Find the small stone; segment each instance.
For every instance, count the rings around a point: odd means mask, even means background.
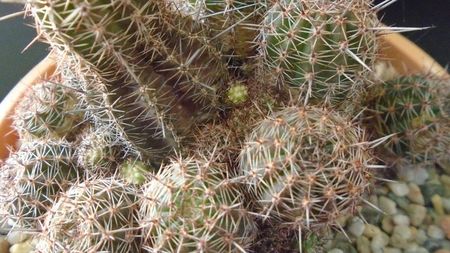
[[[5,237],[0,237],[0,253],[9,253],[9,249],[10,245]]]
[[[33,247],[31,243],[31,240],[27,240],[27,241],[17,244],[13,245],[10,249],[10,253],[28,253],[32,251],[33,249]]]
[[[373,238],[373,237],[381,232],[380,228],[372,224],[366,224],[365,227],[363,234],[365,236],[369,238]]]
[[[440,180],[442,183],[450,186],[450,176],[444,174],[440,176]]]
[[[379,199],[379,204],[380,209],[388,215],[392,215],[396,213],[397,213],[396,203],[390,199],[383,196],[382,195]]]
[[[384,233],[378,233],[372,240],[370,246],[372,252],[383,252],[384,247],[389,244],[389,236]]]
[[[404,253],[428,253],[430,252],[426,249],[417,245],[418,244],[414,244],[410,245],[407,249],[405,249]]]
[[[434,252],[435,253],[450,253],[450,250],[443,249],[439,249]]]
[[[444,187],[439,183],[441,182],[427,182],[429,183],[420,186],[421,191],[423,195],[425,203],[425,205],[429,206],[433,204],[432,203],[431,200],[434,195],[443,195],[444,193]]]
[[[448,216],[445,216],[441,219],[440,224],[441,227],[445,234],[448,240],[449,238],[450,240],[450,215],[446,215]]]
[[[423,248],[424,246],[429,252],[433,252],[435,251],[442,248],[443,240],[429,239],[422,244]]]
[[[371,253],[371,249],[370,248],[371,243],[368,238],[364,236],[361,236],[357,238],[356,242],[358,253]]]
[[[392,219],[393,219],[394,224],[400,226],[409,226],[410,224],[410,220],[408,216],[400,214],[395,214],[397,215],[394,215]]]
[[[445,236],[444,231],[442,229],[435,225],[430,225],[427,230],[427,233],[430,238],[435,239],[443,239]]]
[[[382,220],[382,228],[385,232],[390,234],[393,230],[394,226],[394,224],[391,217],[389,216],[385,216]]]
[[[417,204],[422,205],[424,205],[424,198],[420,189],[418,185],[414,183],[410,183],[408,184],[409,190],[409,192],[407,196],[410,201]]]
[[[351,221],[351,224],[349,228],[349,232],[355,236],[356,237],[358,237],[362,235],[364,231],[365,225],[363,221],[358,217],[354,217]]]
[[[428,239],[428,237],[425,231],[426,230],[420,229],[418,229],[416,235],[415,239],[418,244],[421,245]]]
[[[412,233],[409,227],[407,226],[398,226],[394,227],[393,233],[390,239],[390,245],[396,247],[401,248],[405,248],[408,246],[409,242],[408,242],[411,237],[412,237]]]
[[[402,253],[402,250],[397,248],[387,247],[384,249],[384,253]]]
[[[425,183],[429,176],[429,173],[423,168],[419,167],[415,167],[411,168],[411,166],[401,166],[399,169],[399,178],[405,181],[412,182],[416,183],[417,185],[421,185]]]
[[[336,244],[335,248],[338,249],[340,249],[342,253],[357,253],[357,251],[354,246],[350,243],[346,241],[347,242],[341,241],[337,243]]]
[[[402,182],[391,182],[387,184],[389,188],[396,196],[401,197],[406,196],[409,192],[409,188],[407,184]]]
[[[397,207],[400,207],[402,209],[406,209],[409,203],[411,202],[405,197],[400,197],[391,192],[387,194],[387,197],[396,203]]]
[[[7,241],[8,239],[9,244],[13,245],[16,244],[26,241],[30,236],[29,234],[25,234],[24,232],[20,231],[10,231],[7,236]]]
[[[345,253],[340,249],[335,248],[330,250],[326,253]]]
[[[435,210],[438,215],[443,215],[445,214],[443,205],[442,200],[442,198],[438,195],[436,194],[432,196],[431,201]]]
[[[450,213],[450,198],[442,198],[442,203],[444,208],[447,213]]]
[[[407,213],[410,218],[411,224],[417,227],[417,226],[421,225],[426,216],[427,212],[426,208],[423,206],[415,204],[409,204],[406,210]]]
[[[444,249],[440,249],[434,252],[435,253],[450,253],[450,250]]]

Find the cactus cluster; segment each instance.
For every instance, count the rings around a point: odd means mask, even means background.
[[[242,0],[238,1],[212,0],[31,0],[26,3],[26,12],[33,16],[40,38],[49,43],[54,56],[58,58],[57,71],[51,78],[33,87],[17,108],[13,124],[20,137],[17,147],[0,169],[0,221],[11,233],[20,231],[31,237],[26,243],[38,253],[63,252],[253,252],[320,251],[317,234],[339,226],[339,217],[356,212],[375,178],[373,169],[391,166],[390,157],[406,159],[412,162],[437,162],[441,166],[448,166],[449,80],[430,76],[411,76],[383,82],[373,76],[374,63],[379,60],[378,49],[381,28],[376,9],[371,0]]]

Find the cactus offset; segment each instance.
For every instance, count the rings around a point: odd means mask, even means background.
[[[144,186],[144,197],[141,204],[140,217],[140,222],[145,228],[146,242],[144,248],[149,252],[242,252],[248,247],[252,240],[255,229],[255,226],[247,210],[242,196],[235,184],[231,182],[217,164],[207,161],[190,159],[180,160],[171,163],[168,167],[163,170]]]
[[[291,107],[277,113],[260,123],[248,138],[240,156],[240,166],[246,178],[250,188],[256,195],[260,215],[267,217],[275,217],[281,219],[282,223],[289,224],[295,227],[315,229],[335,224],[337,218],[344,214],[354,211],[368,185],[371,174],[368,169],[370,165],[372,158],[366,147],[363,131],[352,123],[346,118],[332,111],[311,107],[303,108]]]
[[[17,108],[14,117],[14,128],[18,131],[21,138],[26,139],[28,135],[33,138],[56,137],[61,137],[70,138],[76,127],[82,122],[83,114],[77,107],[76,93],[72,90],[58,83],[58,79],[53,81],[43,82],[32,87]]]
[[[45,214],[62,192],[82,178],[82,172],[75,166],[74,155],[74,150],[70,143],[63,141],[43,140],[29,142],[22,144],[21,148],[10,157],[0,170],[9,170],[15,172],[10,177],[6,177],[1,179],[2,188],[1,193],[6,195],[1,197],[1,204],[6,206],[9,212],[8,220],[13,223],[13,229],[20,228],[36,229],[38,224],[42,221]]]
[[[440,159],[448,155],[448,146],[450,142],[448,135],[450,124],[448,117],[448,107],[450,99],[448,88],[449,80],[427,75],[429,76],[407,76],[388,81],[374,88],[373,93],[378,94],[369,102],[368,119],[370,121],[376,137],[380,137],[392,134],[397,134],[385,145],[388,151],[392,152],[398,156],[409,157],[413,162],[436,159]]]
[[[375,11],[371,10],[370,1],[363,0],[351,1],[342,0],[334,1],[323,0],[319,1],[308,0],[304,1],[286,0],[281,0],[276,2],[266,15],[260,41],[260,51],[263,62],[262,71],[267,72],[274,76],[279,84],[290,88],[297,95],[300,102],[336,106],[360,94],[366,84],[368,75],[377,49],[375,28],[378,24]]]
[[[44,223],[43,231],[38,238],[37,252],[41,253],[64,252],[115,252],[120,253],[139,252],[140,242],[138,235],[139,227],[136,221],[136,213],[137,209],[136,196],[136,189],[119,180],[112,178],[104,178],[102,179],[86,180],[85,182],[72,186],[59,200],[52,208]]]

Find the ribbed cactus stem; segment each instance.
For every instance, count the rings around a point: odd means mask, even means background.
[[[135,220],[137,208],[136,198],[135,194],[137,190],[131,186],[121,181],[114,178],[102,178],[104,179],[87,180],[70,188],[59,200],[52,208],[49,215],[46,219],[44,224],[43,231],[38,237],[37,252],[47,253],[54,252],[115,252],[119,253],[140,252],[140,245],[138,235],[139,227]]]
[[[1,188],[0,193],[6,195],[0,197],[0,204],[6,206],[9,213],[7,217],[9,221],[13,223],[13,230],[17,228],[36,229],[43,220],[44,216],[62,192],[82,178],[82,172],[75,166],[74,155],[74,150],[70,143],[64,141],[46,140],[25,142],[6,162],[0,170],[10,170],[13,172],[12,177],[2,177],[0,182]]]
[[[189,159],[180,159],[173,161],[144,186],[144,191],[140,211],[140,223],[145,229],[145,238],[144,249],[148,252],[245,252],[253,238],[255,226],[246,209],[246,205],[237,185],[230,180],[224,171],[209,161]]]
[[[405,76],[390,80],[373,88],[370,93],[373,97],[369,103],[367,112],[371,127],[378,138],[389,135],[396,134],[392,138],[385,146],[389,152],[392,152],[398,156],[409,157],[413,162],[429,160],[440,159],[447,156],[446,160],[448,160],[448,147],[450,140],[445,132],[448,132],[450,127],[449,115],[450,101],[449,79],[444,79],[430,75],[416,76]]]
[[[139,34],[132,31],[139,29],[134,22],[130,3],[112,2],[89,2],[75,1],[68,5],[66,1],[44,1],[33,1],[28,5],[38,23],[38,28],[47,34],[47,39],[54,45],[69,49],[83,58],[100,76],[106,87],[108,104],[114,109],[111,110],[119,124],[127,135],[127,139],[138,147],[142,153],[155,156],[156,159],[162,158],[169,152],[177,147],[176,138],[176,132],[183,132],[183,129],[174,129],[168,118],[188,122],[191,116],[189,111],[178,103],[178,99],[171,89],[166,85],[164,77],[156,73],[150,64],[153,60],[152,52],[148,52],[144,44],[140,43]],[[180,128],[190,124],[173,124]]]
[[[340,114],[329,110],[311,107],[290,107],[274,114],[269,118],[261,122],[249,136],[240,155],[240,165],[251,191],[255,192],[260,214],[267,218],[274,217],[281,219],[281,224],[296,228],[319,229],[327,226],[336,224],[336,219],[345,214],[353,212],[367,188],[371,175],[369,171],[373,158],[370,152],[362,130]]]
[[[349,99],[359,95],[367,84],[367,78],[371,70],[377,48],[375,27],[379,24],[375,12],[371,9],[370,1],[364,0],[351,1],[343,0],[332,1],[328,0],[317,1],[313,0],[298,1],[294,0],[279,0],[273,5],[266,15],[260,37],[260,52],[263,59],[263,72],[269,72],[281,86],[290,87],[291,91],[298,95],[298,99],[304,104],[308,103],[330,105],[335,107]]]
[[[52,137],[57,138],[61,137],[68,138],[72,138],[72,134],[75,129],[83,121],[83,112],[79,110],[77,101],[76,92],[66,87],[56,79],[54,80],[37,84],[30,89],[17,107],[14,117],[14,126],[22,139],[31,138],[39,138]]]

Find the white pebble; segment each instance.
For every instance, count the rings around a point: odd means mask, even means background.
[[[410,224],[410,220],[408,216],[400,214],[397,214],[393,216],[393,220],[394,224],[398,225],[399,226],[409,226]]]
[[[428,236],[429,236],[434,239],[444,239],[445,235],[442,229],[435,225],[430,225],[428,228],[427,232]]]
[[[330,250],[326,253],[345,253],[340,249],[335,248]]]
[[[389,182],[388,185],[389,189],[397,196],[401,197],[406,196],[409,192],[409,188],[407,184],[402,182]]]
[[[388,215],[393,215],[396,213],[397,213],[396,203],[392,200],[386,197],[382,196],[379,199],[379,205],[380,209],[386,213]]]
[[[351,224],[349,228],[349,232],[352,234],[356,237],[358,237],[362,235],[364,231],[365,227],[365,225],[363,221],[358,217],[355,217],[351,220]]]

